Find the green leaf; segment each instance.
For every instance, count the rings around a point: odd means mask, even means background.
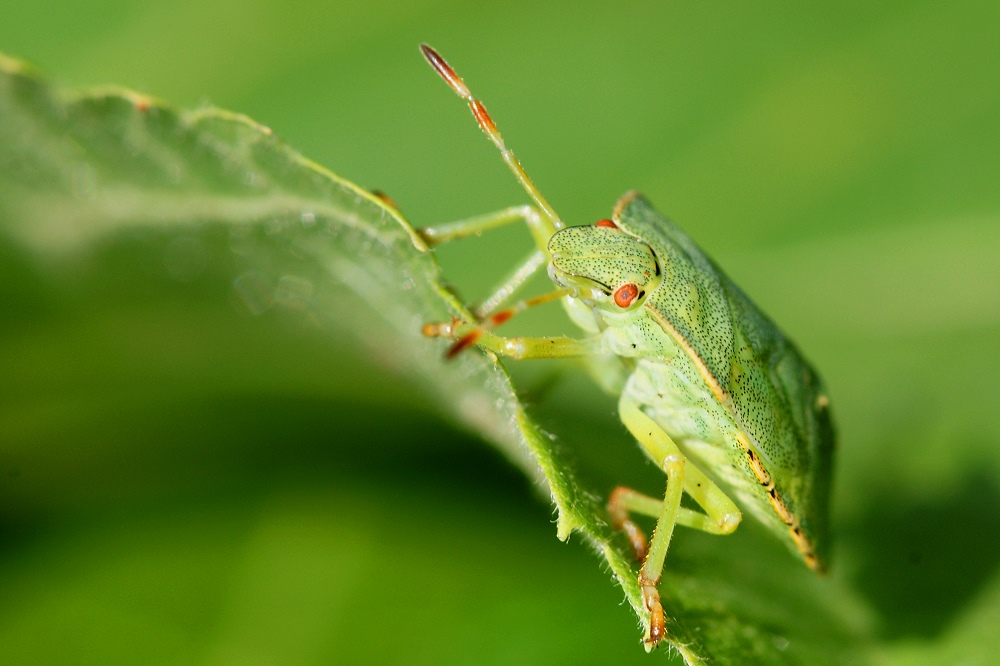
[[[54,91],[24,65],[3,57],[0,66],[0,224],[10,257],[4,288],[20,305],[2,315],[9,332],[56,306],[91,312],[109,308],[108,293],[125,294],[130,308],[142,309],[167,283],[177,308],[158,307],[165,330],[190,316],[207,321],[233,302],[256,318],[284,312],[328,332],[331,346],[349,336],[381,367],[408,381],[455,423],[493,443],[549,495],[557,510],[556,534],[561,540],[579,534],[603,559],[643,626],[648,621],[625,542],[606,525],[601,498],[609,488],[583,484],[572,472],[567,451],[539,428],[522,404],[502,363],[481,352],[465,353],[451,363],[443,360],[444,343],[420,335],[422,324],[468,314],[444,283],[436,259],[400,213],[377,197],[296,153],[266,128],[240,115],[214,109],[179,112],[156,100],[124,90],[107,89],[70,97]],[[744,525],[733,538],[719,539],[684,533],[674,541],[661,589],[668,615],[669,643],[688,664],[844,664],[862,660],[866,624],[853,618],[864,615],[838,580],[819,581],[755,525]],[[25,348],[51,363],[34,384],[27,380],[20,386],[21,396],[45,393],[58,374],[60,361],[49,358],[45,337],[33,337]],[[9,390],[8,432],[25,418],[14,391]],[[77,276],[102,276],[82,291],[74,287]],[[135,336],[156,335],[154,326],[139,327]],[[117,285],[108,292],[92,286],[103,281]],[[138,372],[134,387],[156,391],[146,386]]]

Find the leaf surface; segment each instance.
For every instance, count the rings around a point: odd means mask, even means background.
[[[434,256],[398,211],[364,189],[338,177],[289,148],[271,130],[239,115],[215,109],[179,111],[153,99],[125,90],[107,89],[71,96],[54,90],[21,63],[0,57],[0,228],[21,270],[36,276],[41,299],[60,297],[80,309],[105,307],[98,292],[73,290],[74,275],[98,275],[109,281],[135,279],[137,285],[124,307],[144,306],[143,285],[152,280],[181,286],[207,274],[216,292],[189,297],[223,310],[233,302],[253,316],[285,311],[330,332],[331,345],[347,334],[363,347],[374,363],[415,386],[451,420],[497,446],[547,493],[556,507],[559,539],[579,533],[604,561],[643,625],[647,620],[636,581],[637,568],[604,519],[602,499],[608,488],[586,487],[573,475],[566,451],[540,429],[523,406],[502,363],[478,351],[444,362],[445,343],[421,337],[422,324],[469,315],[445,284]],[[865,626],[850,618],[858,609],[837,581],[819,581],[753,524],[726,541],[687,534],[675,540],[660,589],[668,612],[669,642],[688,664],[841,664],[861,661]],[[29,310],[39,294],[8,288]],[[2,319],[16,328],[19,317],[15,308]],[[219,362],[210,352],[205,363]]]

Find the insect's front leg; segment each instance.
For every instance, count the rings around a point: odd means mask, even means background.
[[[479,234],[509,224],[523,221],[529,229],[537,247],[544,251],[550,238],[555,233],[556,228],[552,220],[540,214],[538,210],[529,205],[520,205],[473,217],[419,229],[418,232],[431,247],[453,240]]]
[[[506,337],[497,335],[479,324],[455,320],[451,322],[426,325],[423,330],[424,335],[435,337],[448,337],[457,340],[449,351],[447,356],[452,357],[471,345],[475,345],[503,356],[515,359],[544,358],[565,358],[586,356],[600,352],[600,338],[579,339],[563,336],[541,337]]]

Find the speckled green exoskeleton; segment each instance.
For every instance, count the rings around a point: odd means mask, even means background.
[[[827,518],[834,437],[827,395],[817,374],[781,332],[682,230],[659,214],[641,194],[629,192],[618,201],[610,218],[588,226],[567,227],[545,201],[505,143],[490,116],[451,67],[426,44],[422,53],[455,92],[467,101],[482,130],[488,135],[535,204],[422,230],[424,238],[434,244],[516,221],[526,222],[538,247],[475,312],[475,320],[427,324],[424,334],[455,339],[450,356],[472,345],[512,358],[583,357],[604,389],[618,393],[620,419],[667,478],[663,498],[653,498],[624,487],[613,489],[607,505],[612,524],[624,531],[642,564],[638,579],[650,618],[644,642],[651,649],[665,636],[664,617],[657,587],[674,526],[678,524],[716,534],[730,534],[743,519],[736,502],[768,526],[811,568],[822,573],[828,550]],[[490,330],[523,309],[558,299],[588,337],[501,337]],[[557,290],[500,309],[535,271],[545,265]],[[649,542],[631,519],[630,513],[656,517],[656,527]],[[685,492],[703,511],[680,506]]]

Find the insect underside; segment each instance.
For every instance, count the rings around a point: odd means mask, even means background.
[[[641,567],[637,575],[647,616],[644,643],[649,650],[666,637],[665,618],[657,587],[675,524],[722,535],[734,531],[743,515],[727,492],[782,539],[811,568],[822,572],[828,547],[827,516],[834,436],[826,395],[818,376],[774,324],[741,292],[680,228],[659,214],[638,193],[626,193],[616,205],[612,217],[587,226],[567,227],[544,199],[503,140],[491,117],[452,68],[430,46],[421,46],[424,56],[454,91],[468,103],[476,120],[535,203],[420,231],[430,246],[510,223],[526,223],[538,247],[475,312],[476,320],[427,324],[424,334],[453,339],[449,357],[473,345],[513,359],[572,357],[585,359],[601,387],[619,395],[619,417],[646,454],[667,476],[665,491],[655,498],[621,486],[611,491],[607,505],[611,524],[625,534]],[[502,337],[492,330],[527,308],[558,300],[588,337]],[[552,292],[510,303],[519,288],[543,266],[557,287]],[[635,513],[656,519],[656,526],[649,540],[631,518]],[[701,510],[680,505],[685,493]]]

